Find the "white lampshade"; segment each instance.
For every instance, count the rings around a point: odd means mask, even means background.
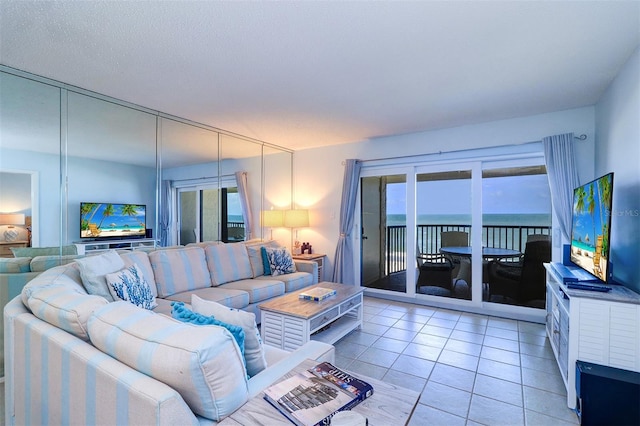
[[[25,223],[25,215],[23,214],[0,214],[0,225],[24,225]]]
[[[309,214],[307,209],[299,209],[297,210],[286,210],[284,214],[284,226],[291,228],[309,227]]]
[[[263,227],[283,227],[283,210],[264,210],[263,213]]]

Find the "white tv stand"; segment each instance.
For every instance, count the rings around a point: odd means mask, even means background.
[[[571,289],[567,288],[558,272],[562,268],[555,268],[550,264],[545,264],[547,293],[546,298],[546,328],[548,337],[559,367],[567,392],[567,406],[575,409],[576,401],[575,376],[577,360],[634,371],[640,372],[640,295],[621,285],[611,285],[611,291],[605,292]]]
[[[140,239],[104,240],[74,242],[77,248],[78,255],[83,255],[112,249],[123,250],[133,250],[145,248],[156,248],[156,240],[152,238],[141,238]]]

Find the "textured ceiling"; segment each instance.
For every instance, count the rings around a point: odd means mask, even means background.
[[[640,1],[549,2],[214,2],[210,1],[102,2],[34,2],[1,0],[0,5],[0,63],[154,109],[293,149],[360,141],[381,136],[463,125],[593,105],[640,42]]]

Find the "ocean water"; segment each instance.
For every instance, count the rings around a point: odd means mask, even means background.
[[[483,225],[488,226],[551,226],[551,214],[485,214],[483,217]],[[471,225],[471,215],[457,214],[447,214],[445,215],[418,215],[417,225]],[[402,214],[387,215],[387,226],[399,226],[406,225],[406,215]]]

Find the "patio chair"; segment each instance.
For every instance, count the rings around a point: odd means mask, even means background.
[[[449,258],[441,254],[436,254],[418,253],[417,260],[419,272],[416,284],[416,293],[435,295],[449,297],[452,295],[453,272],[454,266]]]
[[[525,305],[544,309],[546,294],[546,272],[542,263],[551,261],[551,243],[549,238],[535,241],[530,241],[526,243],[524,255],[521,262],[506,262],[498,260],[489,262],[489,269],[488,267],[490,300],[496,302]]]
[[[457,256],[451,255],[444,255],[450,260],[454,267],[453,274],[452,288],[455,294],[467,299],[471,299],[471,261],[470,257]],[[460,231],[445,231],[440,234],[441,238],[441,247],[464,247],[469,246],[469,236],[468,232]]]

